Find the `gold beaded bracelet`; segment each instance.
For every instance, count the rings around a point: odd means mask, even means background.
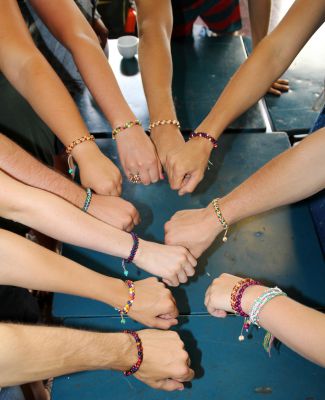
[[[112,132],[112,137],[115,141],[116,139],[116,137],[120,132],[130,128],[134,126],[142,126],[141,122],[137,119],[134,121],[129,121],[127,122],[123,125],[116,127]]]
[[[66,151],[66,152],[69,156],[76,145],[77,147],[77,145],[87,141],[94,141],[95,139],[96,138],[92,135],[84,135],[84,136],[73,141],[67,146]]]
[[[153,127],[154,128],[158,126],[168,125],[172,125],[177,126],[178,129],[180,129],[180,125],[179,121],[175,119],[174,120],[168,119],[170,120],[165,120],[165,119],[163,120],[158,120],[151,123],[150,124],[148,129],[149,133]]]
[[[225,232],[222,240],[225,242],[227,241],[227,235],[229,227],[229,226],[225,219],[224,218],[220,209],[219,202],[220,199],[218,198],[215,199],[211,201],[213,202],[211,202],[213,206],[218,219],[223,228],[223,229]]]

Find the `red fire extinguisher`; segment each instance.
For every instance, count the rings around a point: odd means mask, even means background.
[[[135,34],[136,32],[136,11],[131,5],[128,9],[128,10],[125,22],[125,33],[130,34]]]

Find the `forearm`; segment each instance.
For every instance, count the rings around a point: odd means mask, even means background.
[[[152,3],[145,0],[139,0],[137,3],[139,36],[139,59],[141,74],[148,105],[151,120],[172,119],[176,118],[172,95],[172,74],[173,68],[170,44],[173,20],[170,0],[161,1],[159,7],[152,7]]]
[[[16,179],[30,186],[45,190],[51,193],[55,194],[68,201],[80,208],[83,206],[86,197],[85,190],[69,179],[44,165],[19,146],[4,135],[0,134],[0,169]]]
[[[271,333],[278,339],[292,349],[304,357],[324,367],[325,367],[325,348],[323,343],[323,339],[325,334],[325,318],[324,314],[304,306],[287,297],[282,296],[278,296],[267,303],[262,309],[259,316],[261,326]],[[254,301],[265,289],[265,287],[257,286],[248,288],[245,292],[242,300],[243,310],[248,313]]]
[[[61,241],[88,248],[119,257],[127,258],[133,243],[131,236],[127,233],[117,229],[98,220],[87,214],[60,198],[47,192],[35,188],[29,187],[9,177],[4,173],[0,173],[0,182],[7,191],[0,193],[0,207],[1,215],[5,218],[15,220],[40,231],[45,234]]]
[[[0,285],[6,285],[15,286],[37,290],[64,293],[89,298],[106,303],[114,307],[121,307],[125,302],[127,298],[127,289],[123,281],[97,273],[53,252],[8,231],[0,230],[0,252],[3,261],[0,272]]]
[[[248,5],[250,22],[252,38],[253,50],[257,45],[267,34],[268,30],[271,10],[271,0],[248,0]]]
[[[134,361],[132,337],[121,333],[101,333],[81,331],[65,328],[30,326],[7,324],[0,324],[0,334],[1,350],[0,363],[1,367],[0,380],[0,386],[8,386],[45,379],[79,371],[101,369],[127,370]]]
[[[272,83],[285,71],[304,45],[323,22],[325,11],[324,3],[320,1],[312,4],[306,0],[296,0],[284,18],[273,32],[263,39],[251,55],[235,74],[226,87],[215,105],[207,116],[197,129],[199,131],[207,132],[216,138],[220,136],[225,128],[236,118],[257,102],[267,91]],[[304,24],[300,23],[304,20]]]
[[[308,197],[324,188],[325,186],[325,161],[324,157],[325,137],[325,129],[322,129],[303,140],[299,145],[291,148],[270,161],[230,193],[221,199],[220,204],[223,214],[228,223],[233,223],[240,220],[280,206],[293,203]]]

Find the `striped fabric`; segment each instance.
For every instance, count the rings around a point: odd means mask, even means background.
[[[211,31],[218,33],[230,33],[235,31],[241,29],[241,20],[239,4],[239,0],[172,0],[174,22],[173,33],[173,37],[181,37],[193,35],[192,34],[193,25],[197,17],[201,17]]]

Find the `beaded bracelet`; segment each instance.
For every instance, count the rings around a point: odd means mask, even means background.
[[[166,119],[162,120],[158,120],[151,123],[150,124],[148,130],[150,133],[152,129],[158,126],[169,125],[174,125],[179,129],[180,129],[180,125],[179,121],[175,119],[171,120],[172,119],[165,120]]]
[[[69,156],[76,145],[77,147],[77,145],[87,141],[95,141],[95,137],[92,135],[84,135],[84,136],[73,141],[72,141],[66,149],[66,152]]]
[[[228,240],[227,235],[229,227],[229,226],[225,219],[224,218],[220,209],[219,202],[220,198],[214,198],[211,203],[213,207],[218,219],[222,226],[225,232],[222,240],[223,240],[224,244]]]
[[[92,190],[89,188],[87,188],[86,191],[86,197],[85,202],[82,208],[83,211],[86,212],[87,212],[90,205],[90,204],[92,197]]]
[[[192,132],[189,137],[189,139],[197,138],[197,137],[206,139],[210,141],[213,147],[213,148],[217,148],[218,146],[216,139],[214,138],[210,135],[204,132]]]
[[[250,278],[246,278],[241,280],[234,286],[234,287],[231,294],[231,306],[235,313],[238,315],[245,317],[245,318],[250,316],[242,310],[241,302],[244,291],[250,286],[255,285],[259,285],[260,283]]]
[[[136,363],[128,370],[123,372],[124,376],[129,376],[137,372],[139,369],[142,363],[143,359],[143,349],[142,342],[139,336],[136,332],[129,330],[124,330],[123,332],[127,334],[130,334],[135,340],[137,348],[137,353],[138,359]]]
[[[139,246],[139,239],[137,234],[133,232],[130,233],[133,239],[133,244],[129,257],[126,259],[122,259],[122,267],[124,272],[123,272],[125,276],[128,276],[129,271],[127,269],[126,264],[132,263],[135,256]]]
[[[130,280],[126,280],[125,282],[128,287],[129,295],[129,299],[126,304],[122,309],[116,308],[116,312],[117,310],[120,315],[121,319],[121,324],[125,324],[126,322],[124,315],[127,315],[134,301],[135,297],[135,287],[134,282]]]
[[[129,121],[127,122],[123,125],[116,127],[112,132],[112,137],[115,141],[116,139],[116,137],[120,132],[130,128],[134,126],[142,126],[141,122],[137,119],[134,121]]]

